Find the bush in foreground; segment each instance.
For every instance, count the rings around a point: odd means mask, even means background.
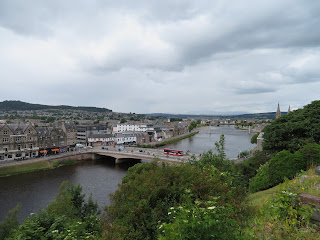
[[[213,196],[217,198],[217,206],[225,206],[228,204],[236,205],[241,201],[242,196],[238,194],[238,190],[232,186],[227,175],[222,173],[213,167],[201,168],[189,164],[175,165],[162,164],[155,162],[135,165],[134,167],[130,168],[120,187],[111,197],[111,205],[106,207],[106,212],[109,221],[106,225],[105,239],[155,239],[160,232],[158,228],[159,222],[164,223],[170,222],[170,217],[167,211],[172,207],[176,208],[185,204],[189,201],[193,203],[197,201],[205,202],[210,201]],[[185,194],[186,190],[190,191],[190,197]]]

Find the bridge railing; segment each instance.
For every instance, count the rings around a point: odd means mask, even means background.
[[[146,158],[150,159],[154,158],[158,158],[162,160],[177,161],[179,162],[186,161],[188,160],[190,156],[182,156],[164,155],[165,154],[161,151],[143,152],[135,152],[123,150],[121,151],[112,150],[108,150],[104,149],[104,150],[95,151],[93,152],[100,153],[105,153],[121,155],[126,156],[130,156],[141,157],[141,159],[146,159]]]

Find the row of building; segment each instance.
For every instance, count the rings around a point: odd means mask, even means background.
[[[120,125],[119,124],[113,127],[114,132],[110,132],[108,125],[76,125],[72,122],[64,121],[60,121],[51,126],[47,126],[35,127],[34,125],[21,123],[9,124],[6,123],[0,124],[0,160],[14,160],[25,159],[50,154],[55,154],[63,152],[72,151],[76,149],[77,144],[93,146],[127,145],[144,144],[154,141],[160,141],[188,132],[188,124],[176,124],[171,126],[167,126],[139,125],[132,125],[128,124]]]

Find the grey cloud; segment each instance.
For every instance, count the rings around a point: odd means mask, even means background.
[[[236,93],[241,94],[254,94],[269,93],[276,92],[276,89],[274,88],[248,88],[244,89],[239,89],[235,90]]]

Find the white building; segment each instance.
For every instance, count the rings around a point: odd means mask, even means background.
[[[115,140],[112,134],[91,134],[88,138],[88,142],[89,146],[100,146],[113,145]]]
[[[113,131],[116,132],[140,132],[153,131],[154,129],[153,125],[147,124],[135,125],[137,124],[117,124],[117,126],[113,128]]]
[[[129,145],[132,144],[136,144],[137,142],[137,138],[135,134],[133,133],[118,133],[114,138],[115,143],[120,145],[121,144]]]

